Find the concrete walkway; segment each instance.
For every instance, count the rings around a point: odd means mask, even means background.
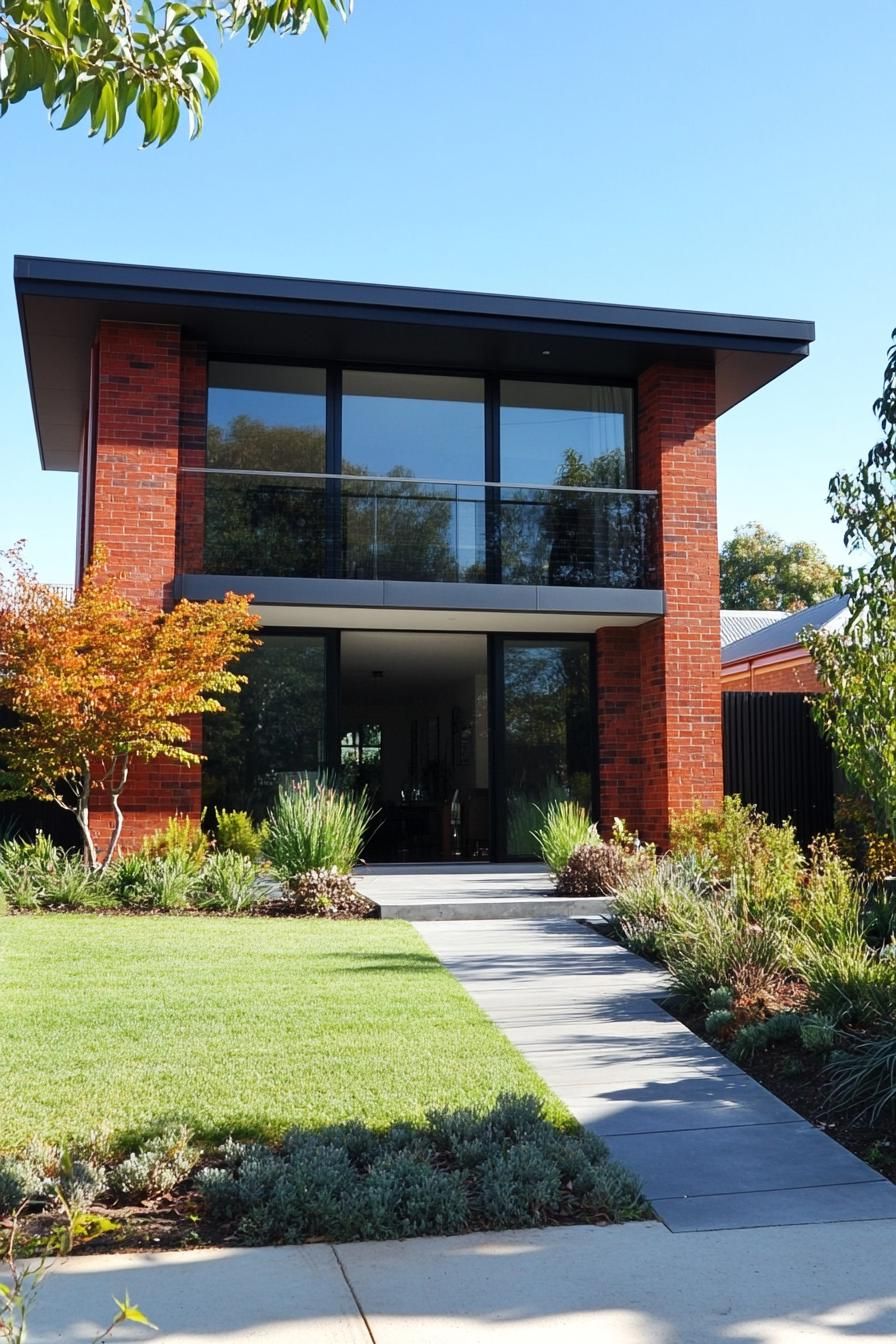
[[[406,864],[360,866],[353,874],[360,890],[380,907],[380,916],[385,919],[399,918],[413,921],[478,920],[558,917],[606,919],[610,903],[606,897],[557,897],[545,866],[538,863],[441,863]]]
[[[896,1218],[896,1187],[824,1133],[816,1129],[663,1010],[656,1001],[666,986],[662,971],[570,919],[419,924],[419,931],[434,951],[586,1127],[603,1136],[614,1155],[641,1178],[645,1194],[668,1227],[675,1232]]]
[[[30,1344],[86,1344],[112,1318],[114,1297],[130,1296],[160,1328],[157,1334],[139,1326],[123,1326],[112,1335],[114,1341],[158,1340],[162,1344],[628,1344],[883,1344],[896,1338],[896,1222],[862,1222],[675,1236],[656,1223],[607,1228],[577,1227],[384,1243],[79,1257],[52,1268],[31,1318]]]

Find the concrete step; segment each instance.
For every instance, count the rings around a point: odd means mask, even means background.
[[[419,897],[405,898],[395,895],[376,895],[368,889],[364,893],[378,905],[381,919],[403,919],[413,921],[449,921],[544,918],[563,918],[604,920],[608,917],[610,902],[608,898],[573,898],[545,895],[477,896],[455,896],[446,894],[427,900]]]

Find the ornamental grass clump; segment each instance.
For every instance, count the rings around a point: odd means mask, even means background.
[[[859,1119],[866,1119],[873,1124],[882,1116],[896,1116],[896,1037],[891,1034],[879,1039],[860,1043],[853,1050],[840,1052],[834,1056],[828,1068],[832,1086],[828,1101],[832,1110],[853,1112]]]
[[[244,854],[231,850],[226,850],[209,854],[197,878],[197,886],[194,901],[198,909],[235,914],[259,903],[261,896],[257,884],[258,872],[253,860]]]
[[[556,877],[566,868],[573,853],[579,846],[594,842],[597,838],[597,831],[585,810],[580,804],[569,800],[557,800],[550,803],[545,812],[539,811],[543,821],[532,833],[545,864]]]
[[[81,858],[56,845],[48,836],[38,831],[34,840],[8,839],[0,842],[0,910],[5,906],[18,911],[45,909],[101,909],[112,903],[112,897],[102,875],[88,873]]]
[[[269,815],[265,852],[278,876],[285,880],[310,872],[333,869],[342,874],[349,874],[359,860],[365,836],[374,816],[365,787],[355,794],[342,791],[327,779],[312,781],[304,779],[287,788],[282,788]]]

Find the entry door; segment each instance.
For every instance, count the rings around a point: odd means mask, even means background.
[[[542,814],[553,800],[574,799],[590,812],[594,806],[594,769],[596,760],[594,640],[588,637],[538,638],[492,636],[492,660],[494,731],[493,774],[494,789],[495,843],[498,858],[523,859],[537,857],[537,846],[531,833],[541,824]]]

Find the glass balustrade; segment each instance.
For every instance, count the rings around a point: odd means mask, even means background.
[[[197,468],[182,473],[181,570],[187,573],[448,582],[483,582],[581,587],[654,588],[653,566],[656,501],[653,491],[427,480],[400,476],[335,475]]]

